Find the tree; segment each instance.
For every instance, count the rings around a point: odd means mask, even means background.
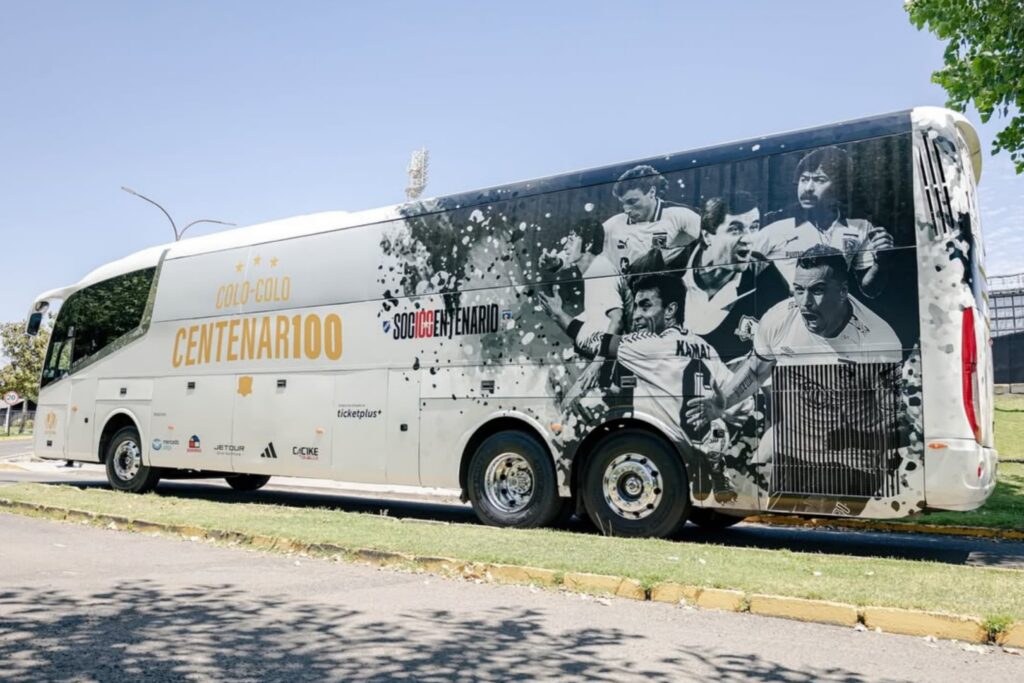
[[[0,356],[7,360],[7,364],[0,368],[0,391],[5,392],[13,390],[23,397],[33,401],[37,401],[40,377],[50,334],[50,328],[43,326],[37,336],[31,337],[24,334],[26,323],[22,322],[0,323]]]
[[[906,0],[905,7],[911,21],[919,30],[926,27],[939,38],[948,42],[944,54],[944,67],[932,74],[932,80],[947,91],[949,107],[962,112],[972,100],[984,123],[995,113],[1010,120],[993,142],[992,153],[1008,151],[1018,173],[1024,173],[1024,0]]]

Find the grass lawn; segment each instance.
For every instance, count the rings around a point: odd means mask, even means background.
[[[157,493],[141,496],[96,489],[83,490],[65,486],[22,484],[0,488],[0,497],[152,521],[288,538],[305,543],[331,543],[350,548],[369,548],[428,556],[446,556],[465,561],[502,563],[546,568],[559,572],[578,571],[631,577],[649,586],[661,581],[870,605],[936,610],[991,619],[1024,619],[1024,571],[976,568],[917,561],[849,557],[775,550],[765,550],[650,539],[625,539],[550,530],[497,529],[467,524],[441,524],[401,521],[377,515],[255,504],[243,504],[186,499]]]
[[[995,396],[995,437],[996,447],[1002,458],[1024,458],[1024,395],[1018,394],[1004,394]]]

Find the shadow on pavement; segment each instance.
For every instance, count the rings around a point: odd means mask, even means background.
[[[838,668],[794,670],[754,655],[738,655],[724,645],[720,651],[680,652],[668,658],[645,657],[642,637],[612,627],[553,631],[545,626],[542,613],[512,606],[491,610],[470,618],[444,610],[407,611],[384,621],[341,606],[298,601],[283,595],[254,596],[229,585],[198,585],[172,590],[144,581],[78,597],[56,590],[21,588],[0,590],[0,678],[16,681],[63,680],[271,680],[450,681],[455,680],[530,681],[540,679],[603,681],[638,679],[655,682],[704,679],[774,681],[862,681],[861,675]],[[623,644],[627,659],[607,656],[607,648]]]

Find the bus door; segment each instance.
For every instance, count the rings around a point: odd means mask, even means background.
[[[389,371],[385,369],[344,371],[334,377],[332,468],[334,478],[347,481],[371,483],[385,483],[386,464],[389,455],[387,442]]]
[[[71,386],[69,399],[65,449],[67,458],[78,460],[96,460],[103,455],[96,452],[93,437],[96,418],[95,399],[99,398],[96,393],[98,381],[88,372],[74,375],[69,378]]]
[[[40,401],[37,407],[34,435],[34,449],[37,456],[44,458],[63,458],[65,454],[65,449],[67,426],[68,405],[71,393],[71,380],[67,379],[49,386],[46,391],[40,393]]]
[[[232,452],[224,448],[232,444],[232,405],[235,389],[232,376],[204,375],[161,377],[154,381],[150,433],[147,438],[151,465],[221,472],[232,472]]]
[[[388,390],[386,420],[386,482],[390,484],[409,485],[420,485],[419,464],[420,371],[390,370],[388,374]]]
[[[304,477],[329,477],[332,465],[331,441],[333,414],[334,381],[332,377],[314,373],[270,373],[257,375],[239,375],[235,377],[233,438],[230,445],[235,472]]]

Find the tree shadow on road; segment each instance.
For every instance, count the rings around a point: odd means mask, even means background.
[[[637,679],[653,682],[704,679],[778,681],[861,681],[859,674],[835,668],[794,670],[753,655],[738,655],[724,647],[718,652],[680,652],[668,658],[645,657],[643,637],[616,628],[550,629],[540,611],[510,606],[467,615],[444,610],[412,611],[388,622],[354,610],[278,595],[257,596],[231,585],[199,585],[172,591],[153,582],[142,581],[82,596],[40,588],[11,588],[0,592],[0,679],[15,681],[233,680],[442,681],[471,680],[498,681],[567,680],[614,681]]]

